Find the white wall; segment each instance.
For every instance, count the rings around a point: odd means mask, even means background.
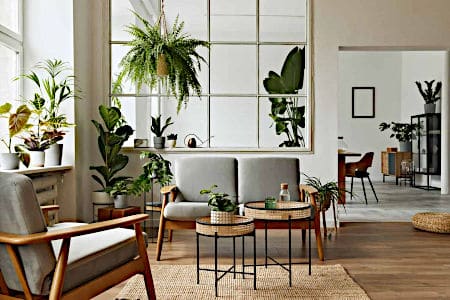
[[[385,150],[387,146],[398,147],[396,140],[388,138],[390,133],[386,132],[381,133],[378,128],[381,122],[399,121],[401,114],[401,68],[402,57],[401,52],[347,51],[341,51],[339,54],[339,77],[338,118],[338,135],[343,137],[350,150],[358,153],[374,152],[374,159],[372,167],[369,171],[373,180],[379,180],[382,178],[381,169],[381,151]],[[375,87],[375,118],[352,118],[352,87],[360,87],[362,86]]]
[[[23,60],[23,72],[29,72],[32,67],[37,63],[46,59],[59,59],[66,62],[73,68],[74,57],[73,46],[73,9],[71,0],[41,0],[37,1],[23,1],[24,16],[23,21],[24,55]],[[70,172],[65,175],[64,184],[64,198],[61,198],[61,210],[59,214],[61,219],[76,218],[75,187],[75,181],[73,172]],[[63,164],[67,164],[74,165],[74,157],[75,141],[73,129],[68,129],[63,141],[64,146],[63,155]],[[67,115],[69,122],[74,122],[74,105],[73,100],[63,104],[61,111]],[[34,93],[35,87],[28,79],[24,83],[24,97],[31,97]]]

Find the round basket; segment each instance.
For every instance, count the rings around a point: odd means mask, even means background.
[[[276,201],[276,208],[265,208],[265,204],[264,201],[260,201],[256,202],[250,202],[245,204],[245,216],[250,217],[255,219],[266,220],[288,220],[289,218],[293,220],[296,219],[305,219],[310,217],[311,213],[310,204],[305,202],[285,201]]]
[[[217,224],[226,223],[232,223],[233,220],[235,215],[233,210],[232,212],[217,211],[211,210],[210,217],[211,215],[211,223]]]
[[[412,218],[412,223],[415,228],[426,231],[438,233],[450,233],[450,213],[425,212],[423,213],[419,213],[415,214]]]
[[[218,224],[212,223],[211,217],[203,217],[196,220],[196,231],[200,234],[210,236],[214,236],[216,232],[218,236],[241,236],[249,234],[254,231],[254,224],[253,219],[241,216],[234,216],[233,220],[229,223],[222,223]]]

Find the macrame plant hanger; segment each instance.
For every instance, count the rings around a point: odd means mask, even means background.
[[[156,25],[160,28],[162,37],[163,39],[167,39],[168,33],[166,17],[164,11],[164,0],[160,0],[160,14],[157,21]],[[158,54],[157,63],[157,75],[161,77],[164,77],[168,75],[168,67],[166,58],[165,53],[161,52]]]

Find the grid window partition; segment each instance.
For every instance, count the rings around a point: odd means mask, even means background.
[[[176,100],[165,93],[163,86],[151,91],[147,89],[137,92],[133,84],[126,81],[120,93],[111,90],[111,98],[120,100],[125,117],[132,127],[136,129],[134,137],[150,139],[150,116],[161,114],[163,120],[170,116],[175,123],[166,130],[165,134],[174,133],[178,134],[178,146],[185,147],[183,141],[187,135],[194,134],[204,143],[200,146],[211,150],[252,151],[311,151],[312,113],[309,19],[309,0],[164,0],[164,9],[170,29],[177,15],[185,24],[184,30],[194,38],[210,41],[211,45],[210,49],[199,49],[199,53],[207,60],[198,75],[202,88],[202,96],[191,95],[186,106],[176,113]],[[135,11],[153,23],[157,20],[160,8],[160,1],[144,0],[137,1],[121,0],[110,0],[111,19],[110,17],[111,79],[112,83],[119,72],[119,62],[127,51],[126,43],[130,38],[126,31],[126,25],[137,21],[130,11]],[[271,70],[280,74],[284,62],[288,54],[294,47],[305,48],[306,62],[303,88],[294,94],[269,95],[262,83]],[[294,101],[299,106],[304,106],[304,126],[300,129],[303,139],[300,144],[294,147],[279,147],[287,138],[286,134],[276,135],[276,126],[271,115],[271,97],[280,97]]]

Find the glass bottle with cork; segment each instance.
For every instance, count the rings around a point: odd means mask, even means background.
[[[281,187],[279,196],[279,200],[282,201],[290,201],[290,195],[287,183],[281,183]]]

